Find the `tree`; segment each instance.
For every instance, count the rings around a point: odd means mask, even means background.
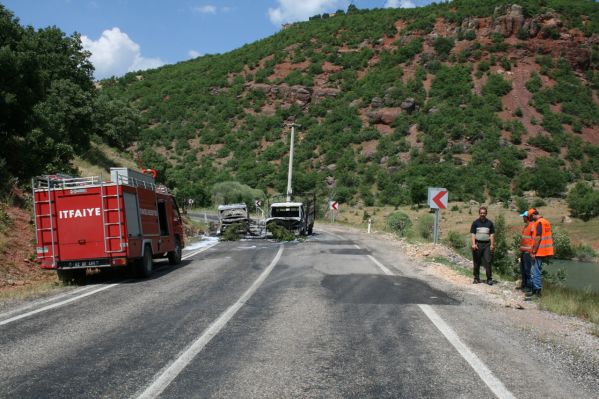
[[[572,216],[577,217],[585,221],[587,221],[599,215],[599,191],[596,191],[586,183],[582,182],[578,182],[568,195],[567,200]]]
[[[96,101],[96,90],[92,79],[93,67],[89,60],[90,52],[84,51],[78,33],[68,36],[55,26],[36,30],[31,27],[22,27],[12,13],[0,4],[0,136],[2,143],[0,147],[0,165],[4,165],[1,188],[7,187],[4,181],[11,177],[27,179],[37,174],[63,172],[74,172],[71,162],[75,155],[80,154],[89,148],[91,136],[95,133],[107,136],[110,144],[124,146],[135,136],[137,129],[129,107],[123,102],[111,104],[109,100]]]
[[[249,206],[253,204],[256,199],[264,199],[264,193],[260,190],[253,189],[247,185],[234,181],[226,181],[224,182],[216,183],[211,190],[211,196],[214,204],[221,204],[244,203]]]
[[[533,170],[532,184],[538,195],[542,197],[552,197],[561,196],[566,189],[567,179],[566,174],[561,170],[559,160],[548,158],[537,158],[537,164]]]
[[[109,145],[123,149],[139,136],[141,120],[139,114],[121,100],[116,99],[112,99],[103,93],[100,93],[95,100],[94,107],[93,121],[95,126],[96,133],[106,141]]]

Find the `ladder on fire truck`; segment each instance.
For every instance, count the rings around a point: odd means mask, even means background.
[[[118,181],[114,184],[115,188],[115,194],[108,194],[108,187],[112,186],[112,184],[105,184],[101,181],[100,183],[101,205],[104,245],[105,253],[111,253],[122,252],[124,248],[122,219],[121,204],[120,198],[123,190],[121,188],[121,194],[119,194],[119,187],[121,186]],[[111,236],[111,231],[110,226],[114,226],[118,224],[118,236]],[[119,239],[119,244],[118,249],[112,249],[111,240],[115,240]],[[118,216],[117,221],[111,222],[110,214],[116,212]],[[116,199],[116,208],[111,207],[110,200],[112,198]]]
[[[53,221],[53,206],[50,178],[48,175],[45,179],[43,178],[32,179],[32,183],[34,203],[33,212],[34,210],[34,220],[36,231],[36,239],[43,243],[43,231],[50,231],[51,239],[51,246],[49,250],[45,245],[41,250],[38,248],[37,252],[38,259],[52,258],[52,264],[56,264],[55,245],[55,229]],[[46,200],[35,201],[35,193],[36,189],[46,192]],[[38,204],[48,204],[48,214],[38,214]],[[50,227],[40,227],[41,223],[38,224],[38,217],[41,222],[42,218],[49,218]],[[50,255],[46,254],[50,251]]]

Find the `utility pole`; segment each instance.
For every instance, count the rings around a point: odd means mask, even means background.
[[[292,181],[293,165],[294,143],[295,127],[302,127],[294,122],[293,122],[287,126],[290,126],[291,128],[290,151],[289,156],[288,178],[287,191],[286,196],[287,194],[287,202],[291,202],[292,190]]]

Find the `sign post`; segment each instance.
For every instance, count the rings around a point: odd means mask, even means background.
[[[335,201],[331,200],[330,202],[329,200],[329,208],[331,215],[331,223],[334,223],[335,221],[336,212],[338,211],[338,207],[339,205],[337,201]]]
[[[428,203],[430,208],[435,210],[435,214],[433,230],[433,240],[434,244],[437,244],[439,240],[439,209],[447,209],[448,199],[448,191],[444,188],[440,188],[428,187]]]
[[[259,199],[256,199],[255,202],[255,208],[260,211],[262,215],[262,219],[264,219],[264,212],[262,208],[261,209],[262,203],[263,202]]]

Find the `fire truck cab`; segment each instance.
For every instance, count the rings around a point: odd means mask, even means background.
[[[184,242],[182,220],[175,199],[164,186],[156,184],[153,176],[124,168],[111,168],[111,180],[105,182],[100,176],[76,178],[57,175],[40,177],[33,179],[34,218],[36,227],[37,255],[41,268],[57,270],[59,278],[64,281],[83,280],[87,268],[134,267],[145,277],[151,275],[155,258],[167,257],[171,265],[180,263]]]

